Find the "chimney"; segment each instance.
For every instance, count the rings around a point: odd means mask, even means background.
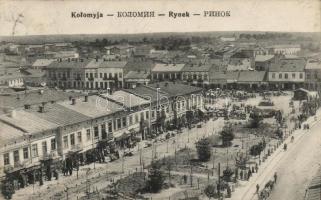
[[[84,99],[85,97],[84,101],[87,102],[88,102],[88,95],[85,95]]]
[[[26,109],[30,109],[30,105],[29,104],[25,104],[24,107]]]
[[[44,113],[44,106],[39,106],[39,111],[40,113]]]
[[[70,104],[75,105],[76,103],[76,99],[74,98],[71,99],[72,103]]]

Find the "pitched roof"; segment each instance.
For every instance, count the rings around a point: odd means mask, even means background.
[[[53,61],[52,59],[38,59],[31,65],[34,67],[41,67],[50,65]]]
[[[0,107],[5,108],[15,108],[24,107],[24,105],[29,104],[27,105],[41,104],[42,102],[59,101],[67,99],[71,96],[73,97],[78,96],[82,96],[83,94],[72,92],[66,92],[54,90],[46,89],[42,90],[39,90],[29,91],[26,93],[21,93],[13,95],[7,96],[0,96]],[[39,91],[43,91],[42,93]]]
[[[105,94],[101,96],[105,97],[107,97],[106,98],[116,102],[126,108],[134,107],[147,104],[151,102],[150,101],[134,95],[124,90],[119,90],[110,95],[111,94]]]
[[[157,91],[157,89],[143,85],[141,85],[135,88],[129,89],[124,89],[124,91],[126,91],[130,93],[145,99],[151,101],[152,103],[154,102],[161,101],[165,101],[168,96],[169,98],[169,95],[162,91]]]
[[[274,72],[299,72],[304,71],[306,63],[307,62],[303,59],[283,59],[278,62],[274,63],[271,64],[269,71]]]
[[[255,62],[263,62],[271,60],[274,56],[275,55],[256,55],[255,60]]]
[[[130,71],[123,77],[126,79],[148,79],[150,75],[150,71]]]
[[[93,96],[88,96],[88,101],[86,102],[84,101],[84,97],[78,98],[76,98],[76,104],[72,105],[70,100],[67,100],[62,102],[58,102],[57,104],[86,116],[92,118],[104,116],[120,111],[122,108],[121,106],[113,102],[107,100],[103,98],[96,95],[91,95]]]
[[[182,71],[183,67],[184,69],[185,64],[163,64],[157,63],[159,64],[156,64],[154,68],[153,67],[152,72],[178,72]]]
[[[55,61],[50,64],[47,68],[86,68],[86,66],[93,60],[89,59],[79,59],[81,60],[73,61]]]
[[[266,72],[262,71],[242,71],[239,73],[238,82],[263,82],[265,79]]]
[[[153,68],[155,64],[150,60],[146,60],[132,59],[133,60],[129,60],[126,64],[125,69],[129,71],[137,71],[141,70],[142,71],[146,70],[149,71]]]
[[[321,62],[316,60],[309,60],[306,65],[305,69],[321,69]]]
[[[9,144],[16,139],[17,139],[26,135],[26,133],[21,130],[1,121],[0,122],[0,147],[4,146],[8,144]]]

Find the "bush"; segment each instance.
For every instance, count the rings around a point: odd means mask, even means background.
[[[160,163],[156,162],[152,162],[151,167],[149,170],[149,172],[148,179],[149,177],[148,184],[149,188],[151,192],[157,192],[161,190],[165,179],[163,172],[161,171],[161,167]]]
[[[206,196],[210,199],[211,198],[213,198],[217,196],[216,191],[216,187],[213,185],[209,185],[205,188],[204,192]]]
[[[222,140],[222,144],[225,148],[226,147],[231,145],[231,141],[233,140],[235,136],[233,132],[232,127],[230,125],[227,125],[227,127],[226,125],[220,133],[220,135]]]
[[[210,142],[208,138],[204,138],[202,139],[196,143],[196,147],[199,160],[203,162],[209,161],[211,156],[211,151]]]

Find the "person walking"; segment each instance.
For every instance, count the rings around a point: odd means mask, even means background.
[[[258,183],[256,186],[256,193],[259,194],[259,189],[260,187]]]
[[[275,172],[274,175],[274,183],[276,183],[277,179],[277,172]]]

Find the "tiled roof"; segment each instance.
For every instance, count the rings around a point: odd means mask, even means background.
[[[266,72],[262,71],[241,71],[238,78],[238,82],[263,82],[265,79]]]
[[[183,67],[184,69],[185,64],[158,64],[160,63],[156,64],[154,68],[153,67],[152,72],[178,72],[182,71]]]
[[[150,71],[139,71],[141,72],[137,71],[130,71],[123,77],[126,79],[148,79],[150,75]]]
[[[283,59],[278,62],[272,64],[269,70],[269,71],[274,72],[303,72],[305,68],[306,62],[304,59]]]

